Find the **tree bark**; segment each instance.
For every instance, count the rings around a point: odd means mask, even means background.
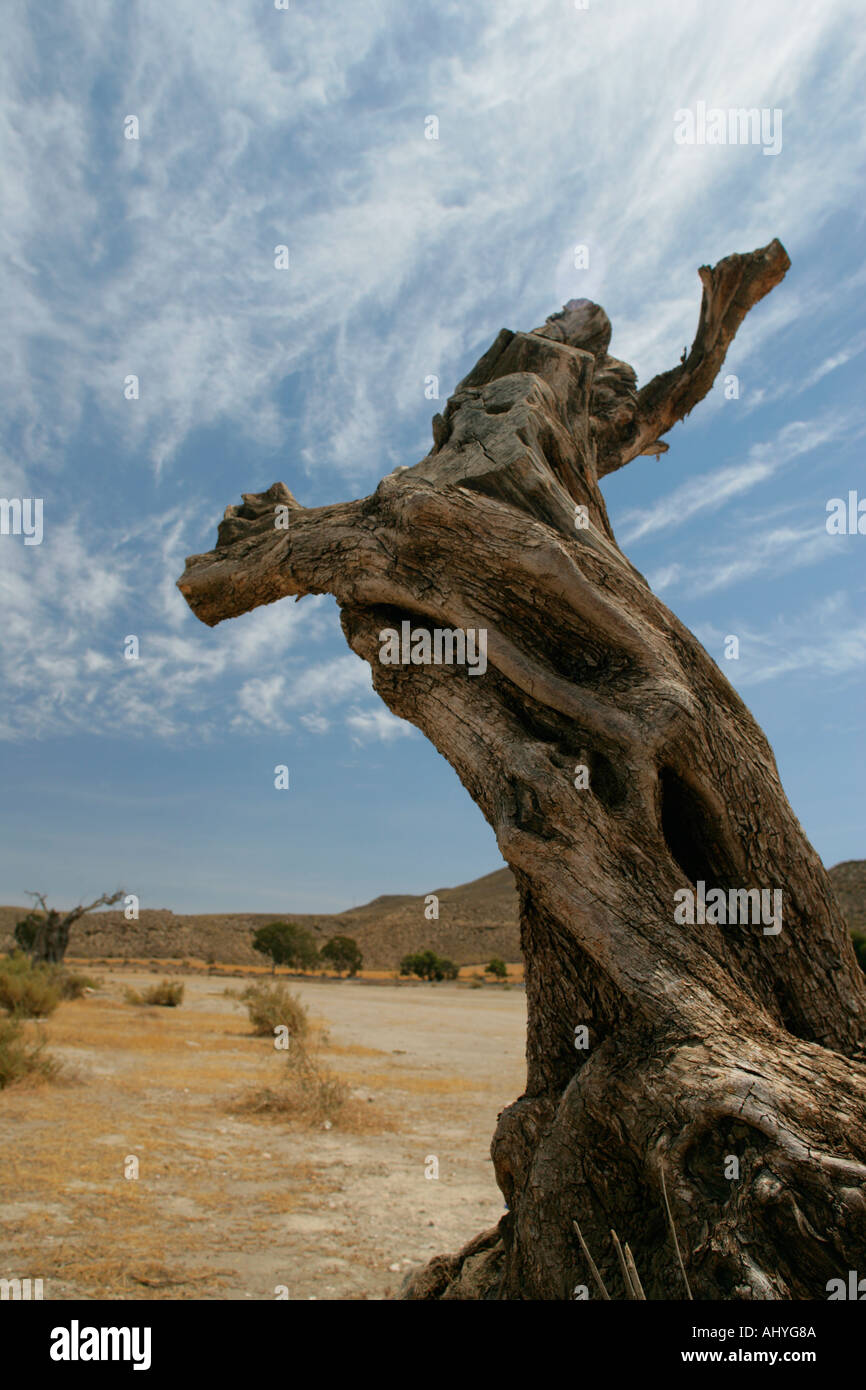
[[[642,453],[663,453],[662,435],[706,395],[746,312],[784,277],[790,260],[777,242],[700,270],[703,296],[696,339],[685,361],[638,391],[633,369],[609,355],[610,323],[600,306],[573,300],[533,333],[502,332],[433,421],[434,447],[416,467],[390,475],[360,501],[304,510],[281,483],[226,510],[214,551],[190,558],[178,585],[196,615],[209,625],[290,594],[333,593],[348,642],[372,667],[375,688],[392,711],[418,726],[450,762],[493,828],[518,884],[528,1004],[527,1089],[499,1118],[491,1153],[508,1210],[498,1227],[413,1278],[406,1298],[570,1299],[581,1287],[598,1296],[586,1249],[612,1297],[632,1296],[611,1231],[628,1243],[646,1298],[823,1299],[828,1280],[866,1267],[866,988],[826,872],[788,804],[768,742],[718,667],[617,548],[598,480]],[[486,629],[488,667],[483,675],[457,664],[383,665],[380,633],[407,621],[414,629]],[[710,888],[782,890],[782,930],[758,923],[682,925],[675,917],[675,893]]]

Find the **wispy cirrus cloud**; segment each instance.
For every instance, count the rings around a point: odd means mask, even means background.
[[[745,688],[796,675],[811,681],[823,678],[838,680],[853,676],[866,669],[866,621],[857,610],[850,594],[840,590],[831,593],[791,616],[779,617],[773,624],[761,629],[745,624],[739,624],[740,658],[736,663],[725,663],[728,674],[735,673],[738,686]],[[706,626],[697,633],[709,649],[720,650],[726,634],[719,628]]]
[[[340,722],[325,710],[370,694],[360,666],[337,667],[340,634],[314,602],[258,612],[212,633],[193,624],[173,585],[204,513],[227,501],[200,437],[228,430],[245,445],[231,480],[305,473],[367,490],[424,436],[437,403],[424,397],[425,378],[438,375],[442,395],[503,324],[528,328],[572,294],[601,297],[615,322],[614,350],[634,362],[642,379],[675,363],[697,320],[697,263],[792,232],[795,261],[821,242],[827,221],[855,188],[866,140],[861,120],[840,120],[829,141],[822,121],[795,116],[819,110],[829,91],[836,111],[857,110],[866,40],[852,0],[789,17],[788,0],[731,0],[727,32],[750,34],[733,59],[695,3],[578,10],[558,0],[481,0],[469,32],[458,0],[408,7],[391,0],[282,11],[247,0],[210,8],[189,0],[144,9],[104,0],[68,0],[61,10],[19,9],[6,17],[0,67],[0,125],[6,178],[0,264],[6,317],[0,351],[6,491],[26,492],[33,474],[56,480],[58,514],[39,559],[3,549],[5,729],[9,737],[90,726],[162,737],[292,719],[321,734]],[[625,518],[624,540],[651,539],[744,499],[808,442],[808,421]],[[674,111],[697,100],[784,108],[785,148],[774,161],[752,148],[682,148],[673,141]],[[831,299],[836,280],[821,249],[808,272],[748,317],[735,351],[758,368],[801,315]],[[133,520],[86,515],[80,494],[111,492],[92,458],[97,445],[112,455],[110,485],[126,493],[146,467],[160,482]],[[817,385],[860,348],[834,330],[811,370]],[[784,564],[795,543],[771,531],[758,568]],[[123,635],[142,630],[142,661],[117,668]],[[707,592],[734,581],[726,556],[718,554]],[[589,269],[574,267],[575,243],[590,246]],[[124,139],[124,118],[137,115],[140,139]],[[274,267],[276,245],[289,246],[289,270]],[[138,376],[139,399],[124,399],[123,381]],[[439,140],[425,140],[425,118],[437,116]]]
[[[842,556],[837,538],[827,534],[824,515],[810,518],[801,525],[770,525],[764,517],[752,518],[750,523],[739,528],[726,544],[710,544],[702,548],[699,564],[687,566],[680,562],[665,565],[648,575],[650,585],[658,594],[682,588],[693,598],[702,598],[738,584],[749,583],[757,578],[776,579],[808,566],[828,563]]]
[[[701,514],[716,511],[769,479],[794,458],[813,451],[840,438],[852,430],[853,420],[829,416],[811,421],[794,421],[783,426],[774,440],[752,444],[743,463],[729,465],[689,481],[649,506],[637,511],[626,512],[623,517],[623,542],[629,544],[655,533],[680,527]]]
[[[415,11],[381,0],[359,11],[345,0],[324,11],[284,13],[244,0],[216,9],[185,0],[146,12],[72,0],[55,23],[50,103],[31,78],[44,32],[39,16],[25,10],[8,19],[4,119],[8,158],[6,375],[20,430],[32,447],[60,450],[90,397],[107,422],[159,469],[168,468],[192,430],[228,419],[262,447],[276,448],[288,426],[276,397],[287,376],[303,374],[306,404],[297,423],[299,456],[358,478],[386,471],[395,424],[423,410],[423,379],[432,372],[453,383],[456,360],[507,321],[527,327],[572,292],[613,294],[621,350],[647,375],[677,360],[684,325],[693,328],[696,309],[695,261],[759,242],[797,206],[799,226],[817,236],[827,209],[826,189],[852,187],[865,138],[858,123],[845,123],[828,146],[819,122],[801,123],[756,204],[726,196],[760,151],[676,147],[672,138],[674,110],[704,96],[720,104],[787,105],[832,62],[836,108],[857,93],[863,42],[846,0],[786,23],[785,0],[729,6],[731,33],[747,26],[752,38],[732,73],[724,47],[696,28],[697,10],[672,1],[608,15],[547,0],[529,12],[516,0],[479,5],[471,34],[454,2]],[[388,72],[398,78],[385,105],[364,101],[372,83]],[[581,239],[592,244],[590,270],[575,272],[570,249]],[[121,382],[129,372],[141,377],[140,400],[125,402]],[[43,228],[64,225],[62,268]],[[274,269],[276,244],[290,246],[290,270]],[[122,138],[127,114],[140,120],[140,140]],[[440,119],[439,140],[423,138],[427,113]],[[634,207],[653,237],[634,237]],[[617,165],[611,167],[608,131],[617,130]],[[758,322],[745,327],[744,344],[762,329]],[[659,267],[676,273],[659,286]]]

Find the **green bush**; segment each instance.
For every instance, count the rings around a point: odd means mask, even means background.
[[[49,1056],[45,1055],[43,1042],[32,1044],[22,1039],[20,1023],[15,1017],[0,1017],[0,1090],[27,1077],[49,1079],[59,1071],[59,1064]]]
[[[485,973],[487,973],[498,979],[507,979],[507,965],[501,958],[493,957],[485,969]]]
[[[851,935],[855,953],[859,964],[862,970],[866,973],[866,934],[855,931],[851,931]]]
[[[460,969],[451,959],[439,957],[431,949],[404,956],[400,964],[400,976],[415,975],[423,980],[436,981],[456,979]]]
[[[237,996],[245,1003],[254,1032],[258,1036],[274,1036],[275,1027],[286,1026],[292,1040],[305,1037],[308,1033],[309,1025],[307,1010],[298,997],[290,992],[283,983],[249,985]]]
[[[0,960],[0,1008],[19,1017],[43,1017],[53,1012],[60,1002],[61,994],[51,978],[51,972],[44,967],[31,965],[27,957],[19,952]]]

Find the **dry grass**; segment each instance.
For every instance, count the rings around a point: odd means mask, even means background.
[[[275,972],[263,965],[246,963],[212,963],[201,958],[164,958],[158,961],[148,960],[142,957],[80,957],[71,955],[66,958],[71,963],[92,968],[98,966],[116,969],[145,970],[184,970],[194,974],[207,974],[219,978],[258,979],[263,981],[290,980],[310,982],[321,978],[330,981],[340,978],[336,972],[316,970],[303,977],[279,967]],[[356,979],[400,984],[404,987],[414,987],[423,982],[401,979],[395,968],[384,969],[362,969],[357,974]],[[458,981],[464,983],[476,976],[483,979],[487,961],[460,966]],[[523,962],[507,964],[508,981],[519,982],[525,978]]]
[[[142,992],[129,989],[124,990],[125,1001],[130,1004],[169,1007],[178,1007],[182,1002],[184,995],[185,988],[182,983],[166,979]]]
[[[396,1088],[413,1094],[445,1095],[467,1093],[477,1091],[477,1084],[462,1077],[420,1077],[395,1066],[393,1070],[387,1073],[360,1073],[356,1079],[356,1084],[363,1084],[367,1086],[392,1089]]]
[[[249,985],[235,997],[246,1006],[255,1036],[274,1036],[278,1028],[285,1028],[292,1040],[305,1039],[309,1030],[309,1020],[307,1010],[298,997],[290,992],[283,983]]]
[[[40,1038],[33,1042],[26,1038],[17,1017],[0,1018],[0,1090],[25,1082],[42,1082],[57,1078],[61,1071],[60,1064],[44,1051],[44,1039]]]
[[[122,1238],[98,1251],[89,1252],[78,1243],[64,1242],[52,1254],[52,1278],[72,1282],[82,1290],[97,1296],[114,1300],[175,1299],[184,1295],[178,1291],[188,1290],[187,1296],[201,1297],[206,1291],[216,1293],[232,1273],[229,1269],[209,1270],[200,1266],[184,1269],[181,1256],[171,1268],[165,1264],[164,1244],[158,1240],[138,1244],[138,1249],[130,1250],[128,1241]],[[211,1290],[205,1290],[202,1285],[211,1285]]]
[[[328,1036],[326,1030],[320,1030],[313,1047],[297,1036],[292,1036],[281,1074],[275,1082],[259,1086],[235,1097],[230,1103],[231,1113],[298,1123],[310,1127],[338,1128],[356,1133],[380,1131],[394,1127],[392,1119],[368,1101],[359,1101],[351,1095],[348,1079],[333,1072],[322,1060],[322,1043]],[[335,1048],[329,1046],[328,1050],[353,1055],[385,1055],[380,1050],[357,1047]]]
[[[0,1264],[25,1266],[46,1279],[46,1297],[132,1299],[243,1297],[250,1288],[266,1299],[277,1281],[328,1295],[333,1282],[344,1297],[379,1296],[390,1288],[389,1264],[400,1252],[378,1236],[382,1190],[394,1197],[391,1172],[405,1170],[404,1142],[411,1125],[421,1124],[425,1154],[429,1094],[474,1090],[469,1083],[426,1069],[414,1077],[408,1054],[389,1062],[390,1049],[350,1043],[324,1048],[322,1019],[311,1018],[307,1047],[316,1075],[292,1073],[287,1054],[251,1035],[246,1018],[236,1016],[222,996],[224,981],[189,981],[184,1008],[134,1008],[121,1002],[126,983],[143,990],[155,979],[117,972],[98,995],[62,1002],[43,1028],[52,1053],[81,1070],[70,1097],[49,1086],[12,1085],[0,1094],[0,1156],[9,1218],[0,1226]],[[421,1189],[436,1218],[436,1231],[418,1236],[414,1214],[399,1241],[420,1240],[422,1250],[440,1234],[440,1218],[432,1203],[437,1197],[421,1178]],[[362,1225],[346,1216],[348,1196],[361,1173],[360,1202],[367,1205]],[[140,1160],[139,1180],[124,1177],[125,1159],[133,1153]],[[376,1101],[351,1091],[372,1086],[363,1072],[375,1067]],[[33,1043],[43,1029],[23,1022],[21,1037]],[[351,1002],[355,991],[341,987],[339,999]],[[340,1269],[328,1270],[325,1254],[333,1254]],[[459,1246],[462,1229],[448,1239]]]
[[[348,1095],[342,1098],[334,1118],[330,1118],[327,1108],[321,1106],[321,1096],[314,1103],[308,1095],[282,1082],[273,1086],[259,1088],[253,1092],[237,1098],[231,1105],[231,1112],[250,1118],[277,1122],[300,1123],[309,1128],[324,1127],[355,1135],[376,1134],[395,1131],[399,1128],[398,1117],[379,1106],[361,1101]]]
[[[60,1002],[61,992],[48,969],[44,967],[33,967],[27,957],[19,952],[0,959],[0,1007],[18,1017],[35,1018],[47,1016],[54,1012]]]
[[[282,1076],[276,1084],[258,1088],[235,1100],[234,1107],[237,1113],[254,1114],[301,1121],[309,1125],[333,1125],[338,1121],[349,1097],[349,1087],[344,1081],[322,1064],[318,1056],[306,1048],[301,1040],[293,1037],[287,1055]]]

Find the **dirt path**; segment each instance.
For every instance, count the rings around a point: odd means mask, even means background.
[[[140,989],[160,978],[152,974],[101,971],[101,992],[63,1005],[44,1024],[49,1048],[78,1074],[71,1082],[0,1092],[0,1277],[43,1278],[45,1298],[274,1298],[282,1285],[291,1299],[377,1299],[395,1295],[407,1271],[436,1253],[453,1251],[504,1212],[488,1153],[497,1113],[524,1085],[525,996],[521,990],[471,990],[455,985],[404,987],[292,982],[314,1021],[328,1030],[322,1059],[353,1088],[349,1112],[330,1129],[231,1113],[235,1098],[279,1079],[286,1061],[267,1038],[252,1037],[245,1012],[223,992],[239,982],[187,975],[185,1001],[179,1009],[137,1007],[124,1002],[124,987]],[[438,1159],[438,1179],[425,1177],[431,1155]],[[125,1177],[131,1158],[138,1158],[139,1177]]]

